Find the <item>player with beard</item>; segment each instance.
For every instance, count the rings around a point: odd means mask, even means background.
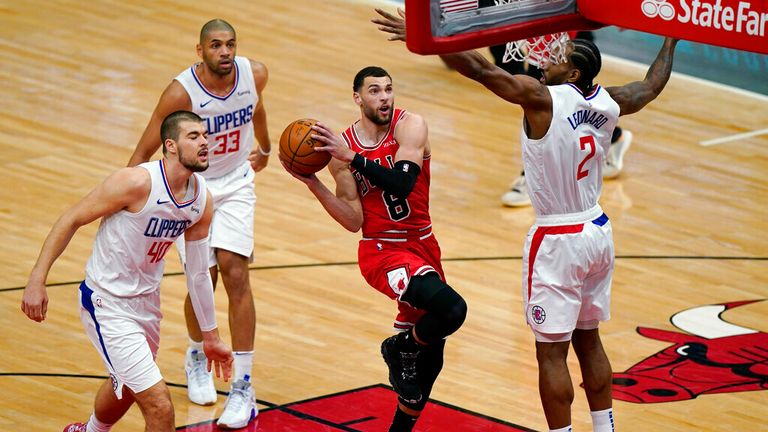
[[[187,268],[187,285],[194,309],[202,331],[203,349],[208,359],[207,369],[214,361],[217,377],[223,372],[226,381],[231,374],[232,352],[219,338],[216,322],[213,289],[207,266],[209,227],[213,212],[213,201],[202,176],[198,174],[208,168],[208,147],[205,128],[200,117],[191,112],[181,111],[170,114],[161,124],[164,159],[119,170],[61,216],[48,234],[24,291],[21,309],[30,319],[40,322],[46,319],[48,300],[45,282],[50,269],[80,227],[102,217],[80,289],[80,315],[88,337],[101,356],[110,376],[103,383],[96,396],[93,413],[87,423],[74,423],[64,428],[64,432],[107,432],[127,411],[134,402],[138,404],[144,417],[147,431],[169,432],[175,430],[174,413],[170,393],[155,362],[159,344],[161,314],[159,288],[163,274],[164,256],[169,246],[182,235],[186,238]]]
[[[314,150],[329,152],[333,157],[328,167],[336,183],[336,193],[332,193],[314,174],[309,176],[292,175],[306,184],[332,217],[350,232],[363,231],[358,250],[358,260],[361,274],[373,288],[397,301],[398,311],[394,324],[397,334],[382,341],[381,351],[389,370],[389,379],[398,395],[398,405],[389,432],[406,432],[412,430],[427,401],[434,383],[442,367],[445,338],[461,327],[468,309],[462,297],[447,284],[441,263],[440,247],[433,234],[429,212],[430,150],[427,134],[427,125],[421,116],[394,107],[394,94],[391,76],[381,67],[370,66],[359,71],[353,80],[353,99],[360,109],[361,117],[340,136],[336,135],[324,124],[317,122],[312,136],[325,145]]]
[[[598,203],[602,185],[603,160],[609,151],[612,134],[620,116],[636,113],[658,96],[670,77],[676,40],[667,38],[643,80],[621,86],[604,88],[593,82],[601,68],[601,55],[594,43],[580,38],[567,43],[565,61],[544,65],[541,81],[525,75],[512,75],[491,63],[480,53],[473,51],[442,55],[442,59],[459,73],[480,83],[506,101],[521,105],[524,111],[521,139],[524,166],[537,219],[529,231],[523,251],[522,290],[525,317],[535,336],[541,403],[551,432],[569,432],[571,428],[571,407],[574,391],[566,361],[571,343],[578,358],[595,432],[614,431],[611,390],[611,366],[599,336],[598,323],[609,319],[611,286],[615,255],[610,221]],[[405,13],[399,9],[400,18],[377,8],[381,17],[372,21],[393,40],[405,41]]]
[[[271,148],[262,93],[267,83],[268,71],[263,63],[236,56],[237,40],[234,28],[222,19],[214,19],[202,26],[197,52],[202,60],[179,74],[165,89],[129,162],[129,167],[148,160],[158,148],[157,131],[164,116],[176,110],[190,110],[200,115],[206,122],[210,152],[210,168],[203,173],[214,200],[214,210],[208,263],[215,288],[220,273],[229,301],[229,321],[234,353],[234,376],[231,389],[218,423],[221,428],[244,428],[257,414],[252,377],[256,315],[247,265],[252,262],[255,195],[253,188],[254,173],[266,167]],[[216,403],[217,396],[212,377],[206,368],[206,359],[201,347],[201,334],[188,296],[185,303],[185,315],[190,341],[185,360],[189,399],[196,404],[209,405]],[[184,245],[176,244],[184,263]],[[254,136],[259,143],[254,147]]]

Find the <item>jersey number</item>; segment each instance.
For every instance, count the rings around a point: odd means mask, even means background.
[[[173,242],[167,241],[160,242],[153,242],[147,255],[151,257],[150,263],[157,263],[161,261],[172,243]]]
[[[384,191],[382,193],[382,197],[388,212],[391,220],[396,221],[400,221],[406,218],[410,215],[410,208],[407,199],[403,198],[399,198]]]
[[[216,148],[213,152],[214,155],[218,155],[228,153],[236,152],[239,150],[240,138],[240,130],[236,130],[231,132],[215,136],[214,139],[216,143]]]
[[[583,160],[579,163],[577,171],[577,180],[581,180],[583,178],[588,176],[589,170],[584,168],[585,163],[595,155],[596,146],[594,136],[581,136],[580,139],[580,148],[582,151],[587,149],[587,146],[589,146],[589,152]]]

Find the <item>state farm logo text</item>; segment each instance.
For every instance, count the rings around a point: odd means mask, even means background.
[[[679,0],[679,6],[677,10],[668,0],[644,0],[641,4],[642,13],[650,18],[659,17],[665,21],[669,21],[675,18],[682,23],[690,23],[697,26],[710,28],[721,29],[738,33],[745,33],[751,36],[765,36],[765,32],[768,21],[768,13],[753,9],[751,3],[746,1],[739,1],[737,7],[722,5],[722,0],[717,0],[713,3],[697,0],[690,1],[686,0]]]

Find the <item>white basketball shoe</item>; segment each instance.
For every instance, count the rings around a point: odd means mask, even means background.
[[[212,371],[207,371],[207,359],[204,353],[200,351],[188,349],[185,361],[185,368],[187,379],[187,391],[189,400],[198,405],[211,405],[215,403],[217,399],[217,395],[213,379]]]
[[[520,175],[511,185],[509,191],[502,195],[501,201],[504,206],[513,207],[521,207],[531,205],[530,199],[526,182],[524,175]]]
[[[255,400],[255,393],[249,380],[251,376],[247,375],[243,379],[237,380],[232,383],[232,387],[226,401],[224,410],[217,422],[217,427],[224,429],[237,429],[246,427],[258,414],[258,410]]]
[[[605,163],[603,167],[603,178],[612,179],[619,175],[623,168],[623,158],[630,147],[632,142],[633,135],[629,130],[624,129],[618,141],[611,144],[609,151],[605,159]]]

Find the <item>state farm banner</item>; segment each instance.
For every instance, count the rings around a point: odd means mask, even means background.
[[[743,50],[768,54],[768,0],[580,0],[577,3],[579,13],[587,19],[610,25],[656,34],[675,37],[682,39]]]

